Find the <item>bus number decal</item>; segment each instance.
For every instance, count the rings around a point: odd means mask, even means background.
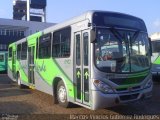
[[[66,59],[64,62],[64,64],[69,64],[70,65],[71,64],[71,60],[70,59]]]
[[[43,61],[42,65],[38,65],[37,63],[36,68],[38,72],[43,72],[41,71],[45,72],[46,71],[46,67],[44,63],[44,61]]]

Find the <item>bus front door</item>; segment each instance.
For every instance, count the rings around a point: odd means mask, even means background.
[[[35,82],[34,71],[35,64],[34,66],[34,58],[35,46],[31,46],[33,47],[28,47],[28,76],[29,84],[30,82],[31,86],[34,86]]]
[[[83,31],[75,33],[75,51],[74,58],[76,62],[75,63],[74,72],[75,70],[74,75],[75,91],[75,97],[76,102],[78,102],[85,105],[89,106],[90,99],[89,92],[89,80],[90,76],[89,63],[89,58],[90,60],[89,54],[90,50],[89,49],[89,31],[87,30],[85,31]]]

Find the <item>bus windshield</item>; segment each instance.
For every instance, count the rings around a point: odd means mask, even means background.
[[[106,28],[98,28],[97,31],[97,37],[95,45],[95,63],[98,69],[104,72],[111,72],[111,73],[115,72],[120,73],[136,72],[143,71],[150,68],[150,61],[149,42],[148,38],[147,33],[140,32],[138,31],[134,31],[122,30]]]
[[[152,52],[155,53],[159,53],[160,51],[160,47],[159,49],[160,44],[160,40],[155,40],[157,41],[152,41]]]

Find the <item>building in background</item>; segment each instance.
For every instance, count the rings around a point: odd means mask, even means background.
[[[0,18],[0,51],[7,51],[8,47],[9,44],[16,41],[28,36],[38,31],[40,31],[44,29],[53,25],[55,24],[53,23],[46,23],[46,11],[47,1],[45,0],[13,0],[13,20],[11,19],[6,19]]]
[[[152,33],[154,34],[150,35],[150,37],[152,41],[159,40],[160,40],[160,32],[155,32],[157,33]]]
[[[8,48],[9,44],[28,36],[42,30],[54,25],[54,23],[47,23],[46,20],[46,8],[47,4],[46,0],[13,0],[13,19],[6,19],[0,18],[0,73],[2,73],[7,71],[7,60]]]
[[[25,16],[26,18],[27,12],[27,6],[26,1],[18,0],[14,0],[13,3],[13,19],[19,20],[23,20],[21,19]]]
[[[46,11],[47,1],[45,0],[13,0],[13,19],[19,20],[34,21],[42,22],[46,22]]]
[[[8,19],[4,19],[0,18],[0,51],[7,51],[8,47],[9,44],[16,41],[28,36],[29,35],[30,35],[36,32],[40,31],[53,25],[55,24],[53,23],[48,23],[40,22],[30,21],[16,20]]]

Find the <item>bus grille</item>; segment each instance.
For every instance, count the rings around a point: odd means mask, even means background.
[[[137,99],[137,98],[139,94],[139,93],[135,94],[129,95],[124,95],[120,96],[120,100],[124,101]]]
[[[117,88],[116,91],[119,92],[127,92],[139,90],[141,89],[141,86],[135,86],[133,87],[129,88],[131,89],[127,88]]]
[[[143,76],[141,77],[127,78],[120,78],[110,79],[110,80],[118,85],[124,85],[137,84],[142,82],[146,77],[147,76]]]

